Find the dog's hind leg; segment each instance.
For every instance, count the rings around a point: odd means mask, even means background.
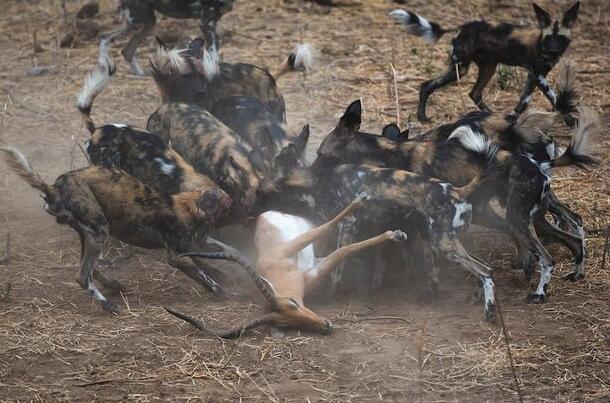
[[[492,63],[487,64],[482,64],[478,65],[479,70],[477,79],[475,84],[469,95],[478,108],[485,111],[490,111],[490,110],[483,100],[483,91],[495,73],[497,64]]]
[[[483,287],[485,303],[485,314],[486,320],[491,321],[495,320],[495,303],[494,284],[492,278],[492,269],[475,259],[469,254],[455,235],[446,234],[442,234],[440,238],[433,241],[440,252],[450,261],[459,265],[466,270],[470,272],[482,283]]]
[[[467,74],[469,65],[469,63],[460,63],[458,64],[451,64],[445,72],[439,76],[422,84],[420,88],[419,101],[417,115],[418,120],[422,122],[429,122],[430,120],[426,115],[426,106],[429,96],[436,90],[456,81],[458,78],[458,69],[460,78]]]
[[[222,296],[226,296],[226,293],[222,287],[203,269],[197,266],[191,257],[180,257],[178,252],[168,248],[169,258],[169,264],[178,269],[204,287],[214,293]],[[202,265],[208,266],[202,260]]]
[[[575,265],[574,270],[565,276],[564,279],[573,281],[582,279],[585,276],[584,271],[585,245],[579,237],[562,230],[548,222],[543,214],[539,214],[534,217],[534,222],[537,233],[545,239],[551,242],[558,242],[570,249],[573,256]]]
[[[104,310],[115,313],[118,312],[118,306],[109,300],[98,290],[93,281],[95,273],[95,265],[104,243],[104,238],[101,236],[88,233],[88,228],[84,228],[81,231],[85,232],[81,236],[81,248],[83,251],[81,258],[81,267],[78,282],[82,288],[87,290],[101,305]]]

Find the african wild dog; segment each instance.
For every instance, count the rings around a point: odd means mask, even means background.
[[[81,263],[78,283],[85,289],[108,311],[115,312],[119,309],[99,291],[93,282],[94,278],[110,289],[119,290],[123,287],[115,280],[106,278],[95,266],[105,241],[111,236],[130,244],[145,248],[166,248],[170,263],[203,286],[216,293],[223,294],[223,289],[193,260],[178,255],[205,246],[208,233],[215,222],[230,210],[231,200],[219,189],[213,188],[202,191],[184,192],[169,196],[157,192],[118,168],[91,167],[75,170],[59,176],[53,185],[48,185],[32,168],[22,153],[13,148],[0,148],[7,165],[34,188],[42,192],[45,203],[45,211],[56,218],[58,223],[68,225],[79,234],[81,246]]]
[[[265,104],[276,120],[280,122],[285,122],[285,105],[274,78],[267,70],[250,64],[240,63],[219,63],[217,51],[202,49],[203,57],[199,58],[179,50],[169,50],[159,46],[151,60],[151,66],[152,76],[159,90],[162,103],[176,102],[194,104],[208,110],[219,100],[226,97],[243,95],[255,97]]]
[[[265,105],[255,97],[247,96],[232,96],[223,98],[214,104],[209,112],[239,135],[241,139],[251,145],[253,149],[258,150],[262,155],[265,170],[269,171],[274,158],[280,151],[284,147],[299,136],[290,135],[287,126],[277,121]],[[309,126],[305,125],[301,132],[301,136],[306,136],[305,132],[309,133]]]
[[[170,308],[165,308],[172,314],[190,323],[201,330],[225,338],[239,337],[244,331],[259,325],[266,324],[314,331],[326,334],[330,333],[333,328],[330,321],[317,315],[304,305],[304,297],[318,287],[339,263],[355,253],[390,240],[399,241],[406,239],[406,235],[401,231],[389,231],[363,241],[343,246],[323,258],[316,258],[312,243],[326,235],[344,219],[348,217],[369,196],[361,194],[336,216],[331,220],[315,228],[312,223],[301,217],[269,210],[258,217],[255,232],[255,243],[258,254],[257,264],[254,268],[244,257],[234,253],[188,253],[184,255],[208,258],[232,260],[240,263],[252,278],[267,301],[271,312],[232,329],[220,332],[209,329],[201,322]]]
[[[233,96],[247,96],[256,98],[267,107],[272,117],[279,123],[285,123],[285,107],[284,100],[278,89],[275,78],[267,70],[250,64],[240,63],[220,63],[216,49],[206,49],[200,39],[194,39],[186,50],[176,49],[172,50],[160,44],[151,60],[152,75],[157,85],[163,103],[177,102],[195,104],[209,111],[221,99]],[[311,51],[308,45],[304,44],[295,48],[278,74],[282,74],[287,71],[307,70],[311,68]]]
[[[205,110],[195,105],[177,103],[163,104],[149,118],[147,124],[147,130],[158,135],[175,150],[199,172],[209,177],[233,198],[235,211],[234,218],[240,217],[247,212],[254,202],[261,174],[264,170],[262,154],[243,141],[229,128]]]
[[[116,167],[120,168],[160,193],[171,194],[188,191],[201,190],[218,187],[213,181],[204,175],[199,173],[157,135],[122,124],[117,123],[96,127],[90,115],[94,99],[98,96],[110,80],[114,70],[112,63],[109,58],[102,54],[96,68],[87,74],[83,87],[78,96],[77,105],[86,126],[92,137],[86,141],[85,147],[90,160],[94,165],[103,166],[107,168]]]
[[[124,26],[102,35],[103,37],[111,39],[129,31],[136,29],[137,31],[131,38],[126,46],[122,49],[121,53],[130,66],[132,73],[138,75],[144,75],[135,55],[138,45],[148,37],[156,22],[155,11],[172,18],[189,19],[199,19],[202,33],[209,48],[219,49],[220,43],[215,27],[222,16],[232,10],[234,0],[121,0],[121,15],[124,20]]]
[[[491,179],[482,184],[468,199],[473,205],[473,222],[502,231],[512,236],[517,246],[522,267],[529,277],[532,273],[534,263],[538,262],[543,272],[537,292],[529,297],[534,301],[541,302],[546,294],[542,291],[550,277],[546,275],[553,270],[553,262],[538,238],[536,230],[553,241],[562,243],[573,253],[575,266],[574,271],[566,276],[570,280],[584,277],[584,240],[580,237],[566,232],[548,223],[544,215],[548,209],[550,185],[548,170],[541,170],[538,165],[543,164],[545,168],[566,165],[582,166],[595,162],[590,156],[589,143],[599,130],[599,122],[594,112],[581,108],[579,125],[572,130],[572,146],[559,156],[550,158],[546,161],[537,161],[528,156],[502,149],[497,152],[497,159],[503,162],[504,169]],[[361,104],[358,100],[349,106],[336,128],[322,142],[318,150],[318,156],[312,165],[318,169],[330,169],[334,166],[345,163],[368,164],[402,169],[447,181],[455,186],[463,186],[479,174],[485,165],[477,155],[487,142],[485,136],[466,125],[461,125],[454,129],[448,140],[426,141],[411,140],[400,143],[359,131],[361,119]],[[506,206],[506,218],[500,217],[490,206],[491,198],[497,198],[501,205]],[[522,135],[525,140],[530,130],[519,126],[519,120],[509,128],[516,135]],[[526,125],[527,119],[521,125]]]
[[[430,22],[417,14],[403,10],[394,10],[391,15],[406,26],[410,33],[420,36],[430,43],[435,43],[447,32],[459,32],[453,40],[449,67],[443,74],[421,84],[417,116],[420,121],[430,121],[426,115],[426,104],[429,96],[436,90],[456,81],[467,73],[471,62],[478,66],[478,76],[475,84],[469,95],[476,105],[483,110],[489,110],[483,99],[483,90],[493,76],[498,64],[523,67],[528,70],[528,77],[519,102],[515,109],[516,114],[523,113],[531,100],[532,93],[536,87],[540,88],[555,108],[556,96],[547,83],[546,76],[569,47],[571,30],[577,19],[580,2],[576,2],[569,10],[564,13],[561,19],[553,21],[550,15],[533,2],[533,6],[538,24],[537,28],[521,26],[505,23],[493,25],[483,21],[475,21],[466,23],[457,28],[445,29],[436,23]]]
[[[482,282],[484,289],[486,318],[492,320],[494,316],[494,295],[491,269],[469,255],[456,234],[468,228],[471,220],[472,205],[464,200],[502,169],[496,158],[497,146],[489,146],[480,150],[479,154],[486,167],[463,187],[455,187],[443,181],[406,171],[396,169],[375,167],[368,165],[340,164],[334,166],[296,167],[298,151],[295,147],[288,147],[276,158],[273,175],[266,177],[259,188],[257,202],[265,209],[275,209],[290,213],[295,210],[323,221],[336,214],[339,206],[352,199],[360,192],[365,191],[373,201],[367,208],[353,213],[356,220],[348,229],[357,238],[366,238],[372,234],[396,228],[406,232],[412,224],[423,223],[417,229],[429,241],[435,260],[431,273],[433,288],[437,288],[438,258],[445,258],[470,272]]]

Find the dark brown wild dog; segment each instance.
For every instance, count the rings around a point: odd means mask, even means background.
[[[177,152],[199,172],[209,177],[233,198],[235,217],[240,216],[247,213],[254,202],[261,175],[264,171],[264,160],[259,150],[253,150],[251,146],[243,141],[230,129],[208,112],[198,106],[179,103],[172,103],[163,105],[148,118],[147,130],[160,136],[166,144],[171,143],[173,149]]]
[[[255,233],[255,243],[258,254],[257,262],[254,267],[238,253],[188,253],[183,256],[194,256],[206,258],[232,260],[242,265],[258,287],[268,303],[271,312],[228,330],[218,331],[209,329],[204,323],[171,308],[166,308],[168,312],[186,321],[201,330],[223,338],[236,338],[247,330],[259,325],[269,324],[285,328],[295,328],[329,334],[333,328],[330,321],[319,316],[304,305],[304,298],[320,285],[337,265],[353,254],[390,240],[399,241],[406,239],[406,235],[401,231],[389,231],[363,241],[343,246],[323,258],[317,258],[314,254],[312,243],[328,234],[340,221],[354,212],[363,200],[369,199],[366,194],[361,194],[335,217],[326,223],[314,228],[313,224],[304,218],[275,211],[268,211],[258,216]]]
[[[581,237],[562,230],[549,223],[545,217],[550,201],[550,171],[552,167],[569,165],[582,166],[593,164],[591,142],[599,131],[599,119],[595,113],[585,108],[580,108],[579,124],[572,130],[572,143],[562,155],[554,155],[543,161],[537,160],[528,155],[501,149],[497,153],[496,157],[505,168],[492,178],[485,182],[468,197],[473,206],[473,221],[478,224],[497,229],[511,235],[517,246],[521,266],[529,277],[533,272],[533,264],[539,264],[542,274],[537,292],[529,295],[532,301],[543,302],[545,295],[545,290],[554,268],[554,262],[538,238],[537,231],[554,242],[559,242],[570,249],[574,257],[574,270],[565,277],[574,280],[584,278],[584,241]],[[360,132],[361,114],[361,105],[358,100],[350,105],[334,130],[322,141],[313,168],[325,170],[344,163],[366,164],[401,169],[444,180],[455,186],[464,186],[481,173],[486,163],[479,152],[486,147],[488,140],[485,135],[466,124],[457,126],[445,141],[441,135],[436,141],[415,141],[395,142],[381,136]],[[506,217],[501,217],[491,209],[490,202],[495,197],[506,209]],[[511,127],[512,131],[526,142],[530,130],[523,131],[524,127]]]
[[[81,246],[81,259],[78,283],[85,289],[108,311],[117,312],[117,306],[103,295],[94,284],[93,279],[100,281],[106,288],[119,290],[123,287],[115,280],[106,278],[95,266],[105,241],[111,236],[135,246],[154,249],[163,248],[167,250],[170,264],[180,270],[206,288],[216,293],[223,294],[223,289],[190,258],[178,256],[183,253],[202,247],[206,242],[208,234],[215,222],[230,210],[231,200],[224,192],[216,188],[199,191],[179,193],[171,196],[159,193],[118,168],[89,167],[72,171],[59,176],[53,185],[48,185],[32,168],[22,153],[13,148],[0,148],[5,161],[11,169],[34,188],[42,191],[45,202],[45,211],[56,218],[58,223],[68,225],[79,234]]]
[[[515,112],[519,114],[525,111],[531,99],[532,93],[536,87],[540,88],[554,107],[556,106],[556,95],[549,86],[546,77],[570,45],[572,28],[576,23],[580,2],[576,2],[560,19],[554,21],[548,13],[533,2],[533,6],[536,16],[538,28],[521,26],[505,23],[493,25],[483,21],[475,21],[466,23],[457,28],[445,29],[436,23],[429,21],[414,13],[399,9],[391,12],[391,16],[405,25],[410,33],[422,37],[430,43],[435,43],[447,32],[459,32],[453,40],[449,67],[442,75],[421,84],[417,115],[418,119],[425,122],[430,121],[426,115],[426,106],[428,98],[434,91],[456,81],[467,73],[470,63],[474,62],[478,68],[478,78],[469,96],[481,110],[489,110],[483,99],[483,90],[493,76],[498,64],[524,67],[528,72],[528,77]]]
[[[215,28],[221,16],[232,10],[234,0],[125,0],[121,0],[120,7],[124,26],[102,35],[109,40],[123,34],[128,31],[137,30],[123,49],[121,53],[130,66],[132,73],[138,75],[144,75],[135,55],[139,44],[144,41],[151,32],[156,22],[155,11],[172,18],[187,19],[199,19],[202,33],[208,46],[219,50],[220,42]]]

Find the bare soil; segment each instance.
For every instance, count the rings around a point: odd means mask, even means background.
[[[105,314],[75,282],[79,256],[77,235],[46,214],[38,194],[0,165],[0,246],[10,233],[11,261],[0,265],[0,291],[10,284],[10,292],[0,303],[0,401],[74,401],[235,400],[306,401],[514,401],[518,400],[500,325],[484,323],[482,306],[469,304],[473,280],[451,266],[443,271],[441,295],[433,302],[419,301],[417,284],[311,304],[316,311],[332,320],[338,328],[329,336],[261,328],[235,341],[223,341],[199,333],[165,313],[163,305],[172,305],[196,315],[215,326],[238,323],[264,309],[262,303],[246,279],[233,269],[235,281],[251,297],[228,301],[215,298],[166,264],[163,252],[136,250],[133,257],[104,270],[128,287],[126,293],[112,297],[123,306],[119,316]],[[568,251],[550,247],[557,264],[548,301],[540,305],[526,304],[525,295],[534,287],[510,266],[515,252],[511,242],[499,234],[477,228],[467,239],[468,246],[495,269],[494,274],[522,391],[527,401],[608,401],[610,397],[610,263],[602,261],[610,212],[608,152],[609,3],[603,0],[584,1],[567,58],[577,62],[583,102],[603,115],[605,126],[599,142],[601,165],[590,171],[565,169],[554,172],[553,187],[584,219],[588,234],[587,279],[573,284],[560,280],[572,267]],[[221,20],[224,60],[253,63],[275,70],[296,43],[307,40],[319,51],[317,66],[310,75],[285,77],[278,82],[286,99],[288,122],[295,130],[308,121],[314,134],[308,152],[313,155],[320,140],[329,132],[350,101],[361,97],[365,109],[363,129],[376,132],[397,118],[390,63],[396,67],[401,121],[415,112],[419,82],[443,71],[449,37],[434,47],[407,35],[386,16],[397,5],[389,1],[359,1],[353,7],[327,8],[301,1],[237,1],[233,12]],[[65,29],[59,1],[3,0],[0,23],[0,142],[21,148],[41,175],[50,181],[70,169],[87,165],[78,145],[87,137],[73,102],[86,72],[96,63],[97,41],[77,39],[75,49],[56,49]],[[131,77],[116,45],[112,52],[120,67],[116,79],[95,103],[93,115],[96,122],[121,122],[143,127],[148,115],[160,105],[153,79]],[[409,8],[448,27],[480,16],[492,21],[533,22],[529,1],[409,1]],[[432,95],[428,113],[438,125],[475,108],[467,96],[476,76],[475,67],[459,84]],[[520,70],[505,68],[506,90],[494,79],[485,97],[493,108],[508,111],[515,105],[526,74]],[[159,18],[157,32],[189,37],[198,34],[197,22]],[[103,32],[116,26],[116,1],[103,0],[95,22]],[[66,1],[70,18],[85,2]],[[30,76],[26,74],[34,65],[48,68],[45,74]],[[550,109],[540,93],[536,93],[534,107]],[[152,47],[144,46],[139,53],[144,66]],[[553,14],[568,4],[549,4]],[[34,31],[39,52],[33,54]]]

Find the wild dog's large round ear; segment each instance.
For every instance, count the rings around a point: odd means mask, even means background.
[[[548,27],[552,24],[552,20],[551,17],[548,12],[547,12],[540,7],[535,3],[532,3],[532,5],[536,15],[536,18],[540,28],[544,28]]]
[[[577,20],[580,3],[580,1],[578,1],[568,10],[564,13],[562,20],[562,26],[569,29],[573,27]]]
[[[340,123],[352,129],[356,129],[360,126],[361,122],[362,105],[360,100],[356,100],[349,105],[344,114],[341,118]]]
[[[298,153],[301,154],[304,152],[308,143],[310,132],[309,124],[307,124],[303,126],[301,133],[297,136],[293,142],[293,143],[296,148]]]
[[[201,60],[203,56],[203,51],[205,44],[205,43],[204,39],[198,37],[194,39],[189,43],[187,53],[191,56],[199,60]]]
[[[392,140],[397,141],[401,139],[401,132],[399,128],[396,124],[388,124],[383,128],[382,132],[382,136]]]

